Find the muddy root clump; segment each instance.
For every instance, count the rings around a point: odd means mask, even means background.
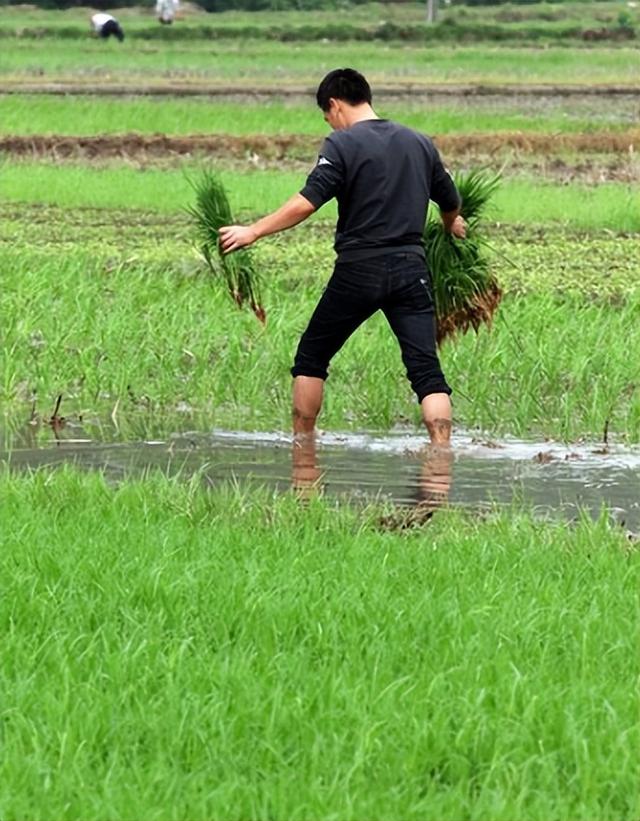
[[[503,292],[496,280],[492,280],[485,292],[475,294],[467,305],[443,316],[438,318],[436,339],[439,347],[448,338],[453,336],[457,333],[463,334],[472,329],[477,333],[481,326],[485,324],[490,327],[495,313],[502,299]]]

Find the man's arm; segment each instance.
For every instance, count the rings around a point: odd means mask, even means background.
[[[317,209],[312,203],[300,194],[296,194],[292,197],[277,210],[248,226],[233,225],[220,228],[219,233],[219,240],[221,248],[224,253],[229,253],[252,244],[262,237],[288,229],[298,224],[309,217]]]
[[[460,213],[460,208],[449,211],[441,211],[441,218],[446,232],[450,233],[455,237],[459,239],[464,239],[466,236],[466,224]]]

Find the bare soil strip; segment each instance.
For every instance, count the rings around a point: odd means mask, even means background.
[[[1,94],[26,94],[114,96],[165,96],[188,97],[192,96],[265,98],[274,97],[314,97],[316,87],[279,85],[275,87],[250,85],[221,85],[181,83],[140,85],[136,84],[104,83],[97,87],[93,84],[63,81],[43,83],[4,81]],[[441,83],[419,84],[409,82],[396,85],[375,85],[376,97],[434,97],[438,96],[469,97],[494,95],[507,97],[522,96],[533,96],[570,97],[578,95],[594,97],[628,95],[640,98],[640,85],[522,84],[445,84]]]
[[[129,134],[118,135],[74,136],[41,135],[0,137],[0,152],[31,158],[45,156],[57,159],[158,158],[199,154],[213,155],[218,158],[243,159],[254,156],[267,159],[291,159],[314,156],[322,139],[312,135],[257,135],[235,136],[222,134],[179,136]],[[619,132],[608,131],[574,134],[541,134],[517,132],[508,132],[484,134],[434,135],[435,144],[448,156],[467,154],[493,154],[507,150],[528,154],[542,154],[546,156],[565,152],[611,154],[632,156],[640,146],[640,127]]]

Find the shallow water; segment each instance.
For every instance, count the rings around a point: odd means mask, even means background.
[[[315,443],[295,443],[289,434],[220,431],[179,433],[143,441],[116,441],[107,431],[68,424],[59,429],[26,425],[1,431],[0,461],[18,469],[73,463],[86,470],[99,470],[112,479],[138,476],[154,468],[168,475],[202,473],[203,479],[213,485],[226,481],[251,482],[283,492],[294,484],[299,491],[363,500],[383,499],[404,505],[428,505],[436,507],[443,503],[476,509],[497,505],[523,505],[541,514],[576,518],[582,509],[595,517],[606,507],[613,519],[633,532],[640,532],[640,449],[583,444],[570,446],[552,442],[527,442],[509,438],[495,443],[460,432],[453,436],[451,455],[437,453],[427,447],[423,433],[364,434],[319,433]]]

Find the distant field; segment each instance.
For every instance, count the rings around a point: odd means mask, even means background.
[[[614,42],[632,41],[640,16],[634,7],[621,8],[619,3],[609,2],[517,5],[490,7],[442,6],[435,25],[426,25],[424,3],[383,4],[373,3],[354,6],[342,6],[331,10],[242,13],[230,12],[210,14],[192,7],[183,10],[172,28],[158,26],[152,7],[120,9],[118,14],[130,39],[170,41],[182,40],[246,38],[252,37],[285,41],[354,40],[447,41],[452,42],[506,41],[531,42],[592,42],[592,34]],[[54,37],[68,39],[82,37],[86,33],[90,9],[75,8],[62,13],[10,7],[0,23],[0,38],[17,37],[35,39]]]
[[[0,95],[0,134],[30,135],[36,134],[87,135],[134,132],[176,135],[221,133],[234,135],[257,134],[305,134],[322,136],[329,131],[310,93],[307,100],[253,102],[249,100],[227,101],[200,99],[167,99],[132,97],[118,98],[96,98],[85,96],[55,98],[44,95]],[[494,97],[456,97],[451,103],[406,97],[398,102],[382,97],[375,107],[381,116],[397,119],[409,126],[428,133],[490,133],[504,131],[575,133],[626,128],[636,120],[640,97],[584,98],[566,100],[560,97],[540,99],[527,97],[513,99]]]
[[[86,83],[90,89],[115,81],[131,85],[183,83],[243,86],[247,88],[299,86],[314,86],[327,71],[340,65],[351,65],[365,72],[374,83],[415,84],[427,89],[430,83],[617,84],[637,87],[640,51],[637,47],[599,45],[587,48],[579,46],[537,48],[498,46],[423,46],[394,43],[281,43],[256,40],[180,43],[101,42],[87,38],[72,41],[40,40],[4,40],[0,56],[0,75],[5,81],[70,81]]]
[[[193,198],[188,176],[197,173],[198,167],[186,165],[182,170],[174,170],[117,168],[95,169],[81,165],[57,166],[45,163],[23,163],[4,164],[0,171],[3,200],[20,202],[39,202],[72,207],[140,208],[167,213],[179,211]],[[497,220],[522,224],[567,224],[574,227],[634,231],[640,230],[640,211],[635,207],[636,199],[633,187],[611,182],[597,186],[539,184],[534,180],[508,180],[496,197],[495,216]],[[251,214],[262,214],[274,208],[303,186],[305,174],[267,170],[223,173],[235,208]],[[336,211],[332,201],[318,213],[329,219]]]

